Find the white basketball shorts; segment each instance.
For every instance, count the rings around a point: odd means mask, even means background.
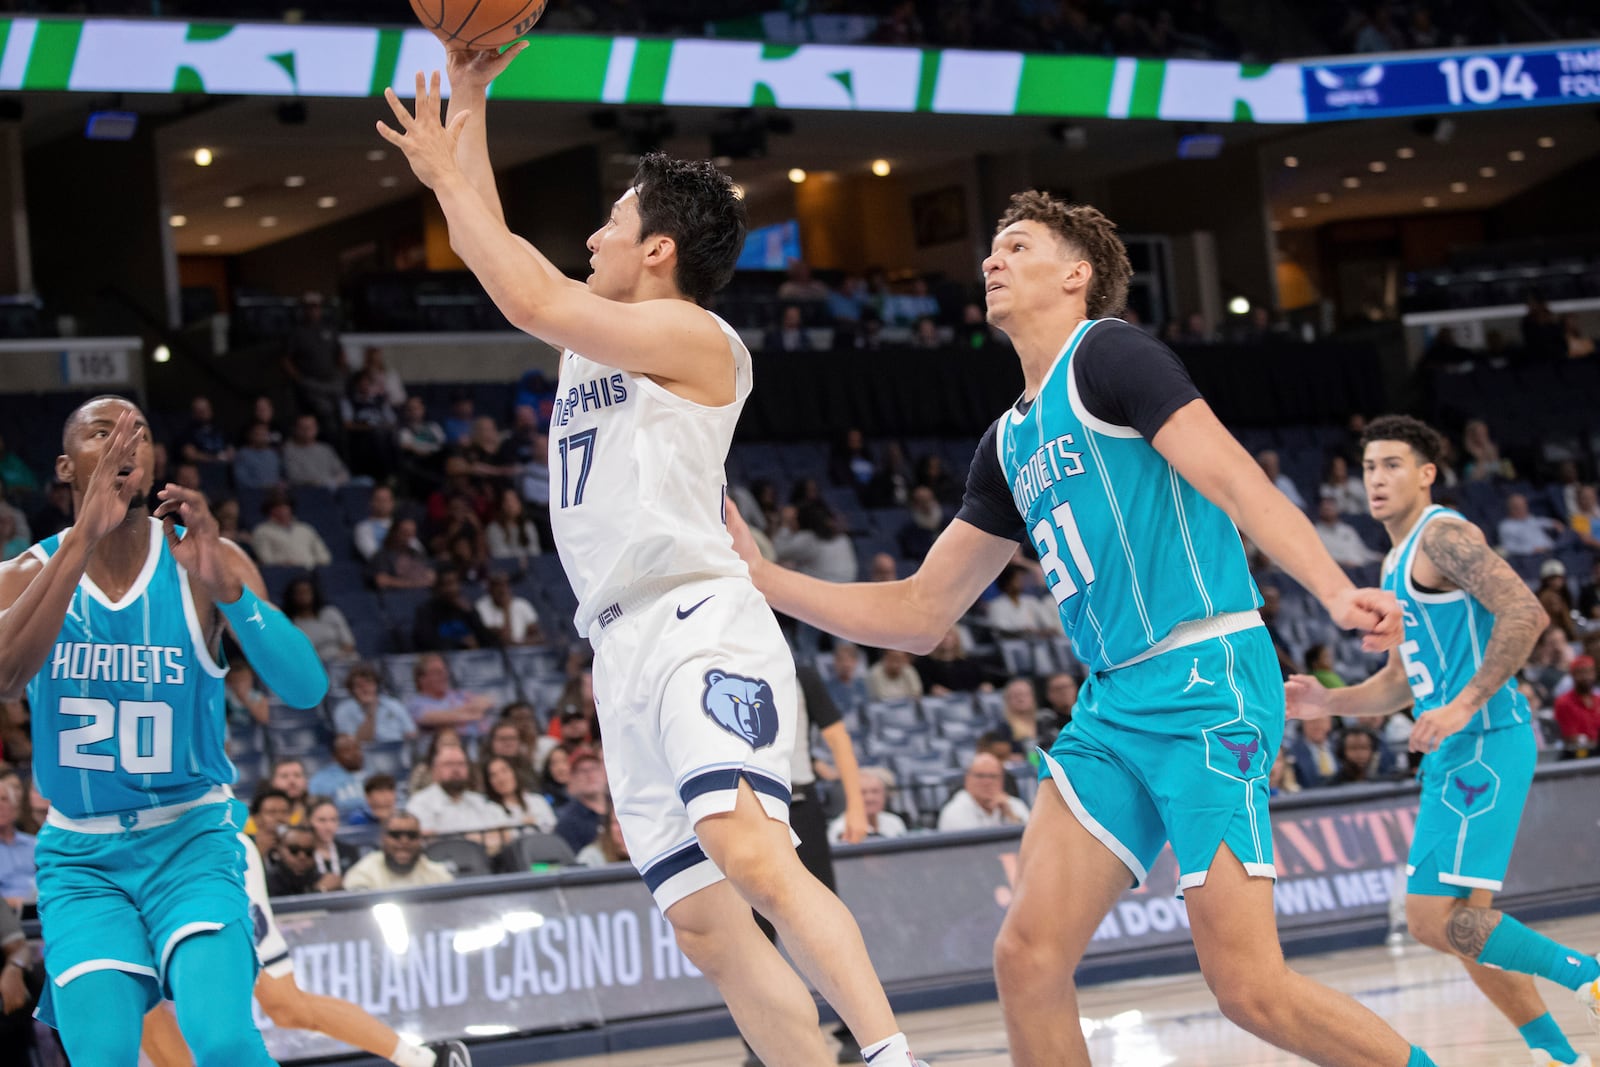
[[[792,656],[769,606],[747,579],[719,578],[687,583],[638,608],[616,614],[590,637],[595,641],[594,685],[610,788],[619,824],[630,854],[663,912],[681,899],[724,878],[701,848],[694,829],[701,819],[733,810],[740,782],[748,782],[770,818],[789,825],[791,752],[795,743],[796,683]]]
[[[247,862],[245,879],[256,950],[261,970],[274,979],[292,974],[293,964],[289,949],[276,923],[266,885],[263,860],[253,840],[241,832]]]

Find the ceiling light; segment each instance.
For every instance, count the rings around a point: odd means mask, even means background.
[[[885,159],[875,159],[871,165],[871,172],[878,177],[887,177],[891,172],[891,164]]]
[[[807,174],[804,169],[796,167],[789,170],[787,177],[791,183],[798,184],[803,183],[807,178]]]
[[[201,147],[196,150],[193,157],[194,162],[197,166],[206,167],[211,165],[215,159],[212,150],[205,147]]]
[[[317,201],[317,207],[324,209],[330,209],[337,206],[338,202],[337,198],[333,196],[322,196]]]
[[[169,224],[171,227],[178,228],[185,226],[188,222],[187,216],[180,214],[174,214],[169,217]]]
[[[1436,196],[1425,196],[1422,200],[1422,205],[1426,208],[1436,208],[1439,204],[1439,200]]]
[[[1451,182],[1450,191],[1457,194],[1465,193],[1468,188],[1467,183],[1461,181]]]
[[[1302,206],[1296,206],[1291,209],[1291,215],[1296,218],[1304,218],[1307,216],[1308,212],[1306,208]]]
[[[399,178],[391,175],[382,177],[379,183],[382,188],[391,188],[396,187],[399,183]]]
[[[1229,301],[1228,308],[1229,312],[1235,315],[1244,315],[1249,312],[1251,306],[1249,300],[1240,294]]]
[[[1373,160],[1368,165],[1368,170],[1375,174],[1384,173],[1387,169],[1387,163],[1381,160]]]
[[[233,209],[243,206],[244,202],[244,197],[237,195],[232,195],[225,198],[223,202],[225,208]]]
[[[1315,198],[1318,203],[1325,204],[1331,203],[1333,199],[1333,194],[1326,192],[1319,192]]]
[[[1359,178],[1355,176],[1348,176],[1342,179],[1342,186],[1348,189],[1354,189],[1359,187],[1361,183]]]
[[[269,228],[276,227],[279,221],[276,216],[267,215],[260,218],[259,223],[263,228]]]
[[[1486,179],[1494,178],[1497,173],[1496,169],[1491,166],[1484,166],[1479,169],[1480,176]]]
[[[285,178],[285,186],[291,188],[297,188],[302,187],[306,184],[306,180],[304,176],[296,175],[292,175]]]
[[[171,357],[171,350],[167,345],[163,344],[157,346],[152,352],[152,360],[157,363],[166,363],[170,361]]]
[[[366,152],[365,157],[368,162],[381,162],[387,158],[387,154],[385,150],[381,149],[371,149]]]
[[[221,244],[221,236],[214,234],[209,234],[203,237],[202,243],[207,246],[215,246]]]
[[[1401,146],[1396,151],[1397,158],[1402,159],[1412,159],[1415,155],[1415,150],[1409,146]]]
[[[1554,147],[1556,142],[1554,138],[1550,136],[1541,136],[1537,141],[1538,147],[1546,149]]]
[[[1284,158],[1283,162],[1285,167],[1294,168],[1299,166],[1299,160],[1297,156],[1289,155]]]
[[[1526,153],[1519,149],[1508,151],[1507,157],[1510,162],[1523,162],[1526,158]]]

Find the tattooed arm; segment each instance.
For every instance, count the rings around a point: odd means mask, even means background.
[[[1412,748],[1428,752],[1450,734],[1456,731],[1525,664],[1541,631],[1550,623],[1546,611],[1511,566],[1488,545],[1480,531],[1470,523],[1442,517],[1429,523],[1421,537],[1422,558],[1417,561],[1415,579],[1433,587],[1455,586],[1476,599],[1495,615],[1495,621],[1478,670],[1461,692],[1454,694],[1449,703],[1417,720],[1422,737],[1413,732]]]

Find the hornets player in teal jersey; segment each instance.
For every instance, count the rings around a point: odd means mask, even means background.
[[[927,652],[1007,565],[1019,540],[1032,543],[1079,659],[1091,668],[1071,722],[1044,758],[1037,804],[1022,839],[1014,896],[996,946],[997,976],[1013,1061],[1023,1067],[1083,1067],[1090,1062],[1077,1011],[1074,971],[1094,933],[1121,894],[1143,878],[1167,841],[1175,851],[1200,965],[1226,1016],[1254,1034],[1320,1064],[1348,1067],[1411,1067],[1431,1063],[1369,1010],[1287,969],[1275,932],[1267,777],[1283,731],[1283,690],[1236,524],[1319,599],[1341,626],[1366,631],[1369,648],[1386,648],[1399,638],[1398,609],[1391,594],[1357,589],[1322,547],[1306,517],[1283,496],[1217,420],[1170,349],[1114,316],[1124,307],[1131,268],[1113,225],[1095,209],[1028,192],[1014,197],[983,264],[989,321],[1010,336],[1022,364],[1026,392],[985,434],[971,467],[963,507],[912,577],[893,583],[832,585],[762,562],[737,515],[728,518],[757,585],[778,609],[863,644]]]
[[[326,693],[327,678],[308,639],[267,601],[260,573],[237,546],[223,539],[202,495],[168,483],[153,516],[146,507],[154,466],[148,426],[136,406],[119,397],[97,397],[67,419],[55,474],[73,488],[75,524],[0,567],[0,697],[11,700],[26,689],[32,711],[35,785],[53,803],[37,843],[38,891],[49,978],[38,1015],[57,1027],[74,1064],[134,1067],[143,1016],[163,993],[175,1001],[181,1028],[202,1067],[258,1067],[272,1063],[250,1014],[256,957],[244,883],[243,807],[229,792],[235,772],[224,751],[224,674],[216,653],[225,619],[263,682],[294,706],[313,707]]]
[[[1404,639],[1383,670],[1358,686],[1329,691],[1311,677],[1294,676],[1287,685],[1291,717],[1383,715],[1413,704],[1418,714],[1409,745],[1424,755],[1421,769],[1422,797],[1408,862],[1407,915],[1410,931],[1426,945],[1461,958],[1471,978],[1521,1033],[1536,1065],[1590,1063],[1571,1046],[1547,1010],[1530,975],[1538,975],[1574,990],[1600,1026],[1600,961],[1543,937],[1490,906],[1506,872],[1537,757],[1532,715],[1514,680],[1549,618],[1535,596],[1470,521],[1430,499],[1445,442],[1435,430],[1407,415],[1375,418],[1363,435],[1364,479],[1371,515],[1385,526],[1394,545],[1384,564],[1384,586],[1396,595],[1404,614]]]

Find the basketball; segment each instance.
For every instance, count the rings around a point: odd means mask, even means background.
[[[546,0],[410,0],[413,11],[425,27],[443,37],[448,49],[485,49],[502,47],[520,38],[536,24],[546,7]]]

